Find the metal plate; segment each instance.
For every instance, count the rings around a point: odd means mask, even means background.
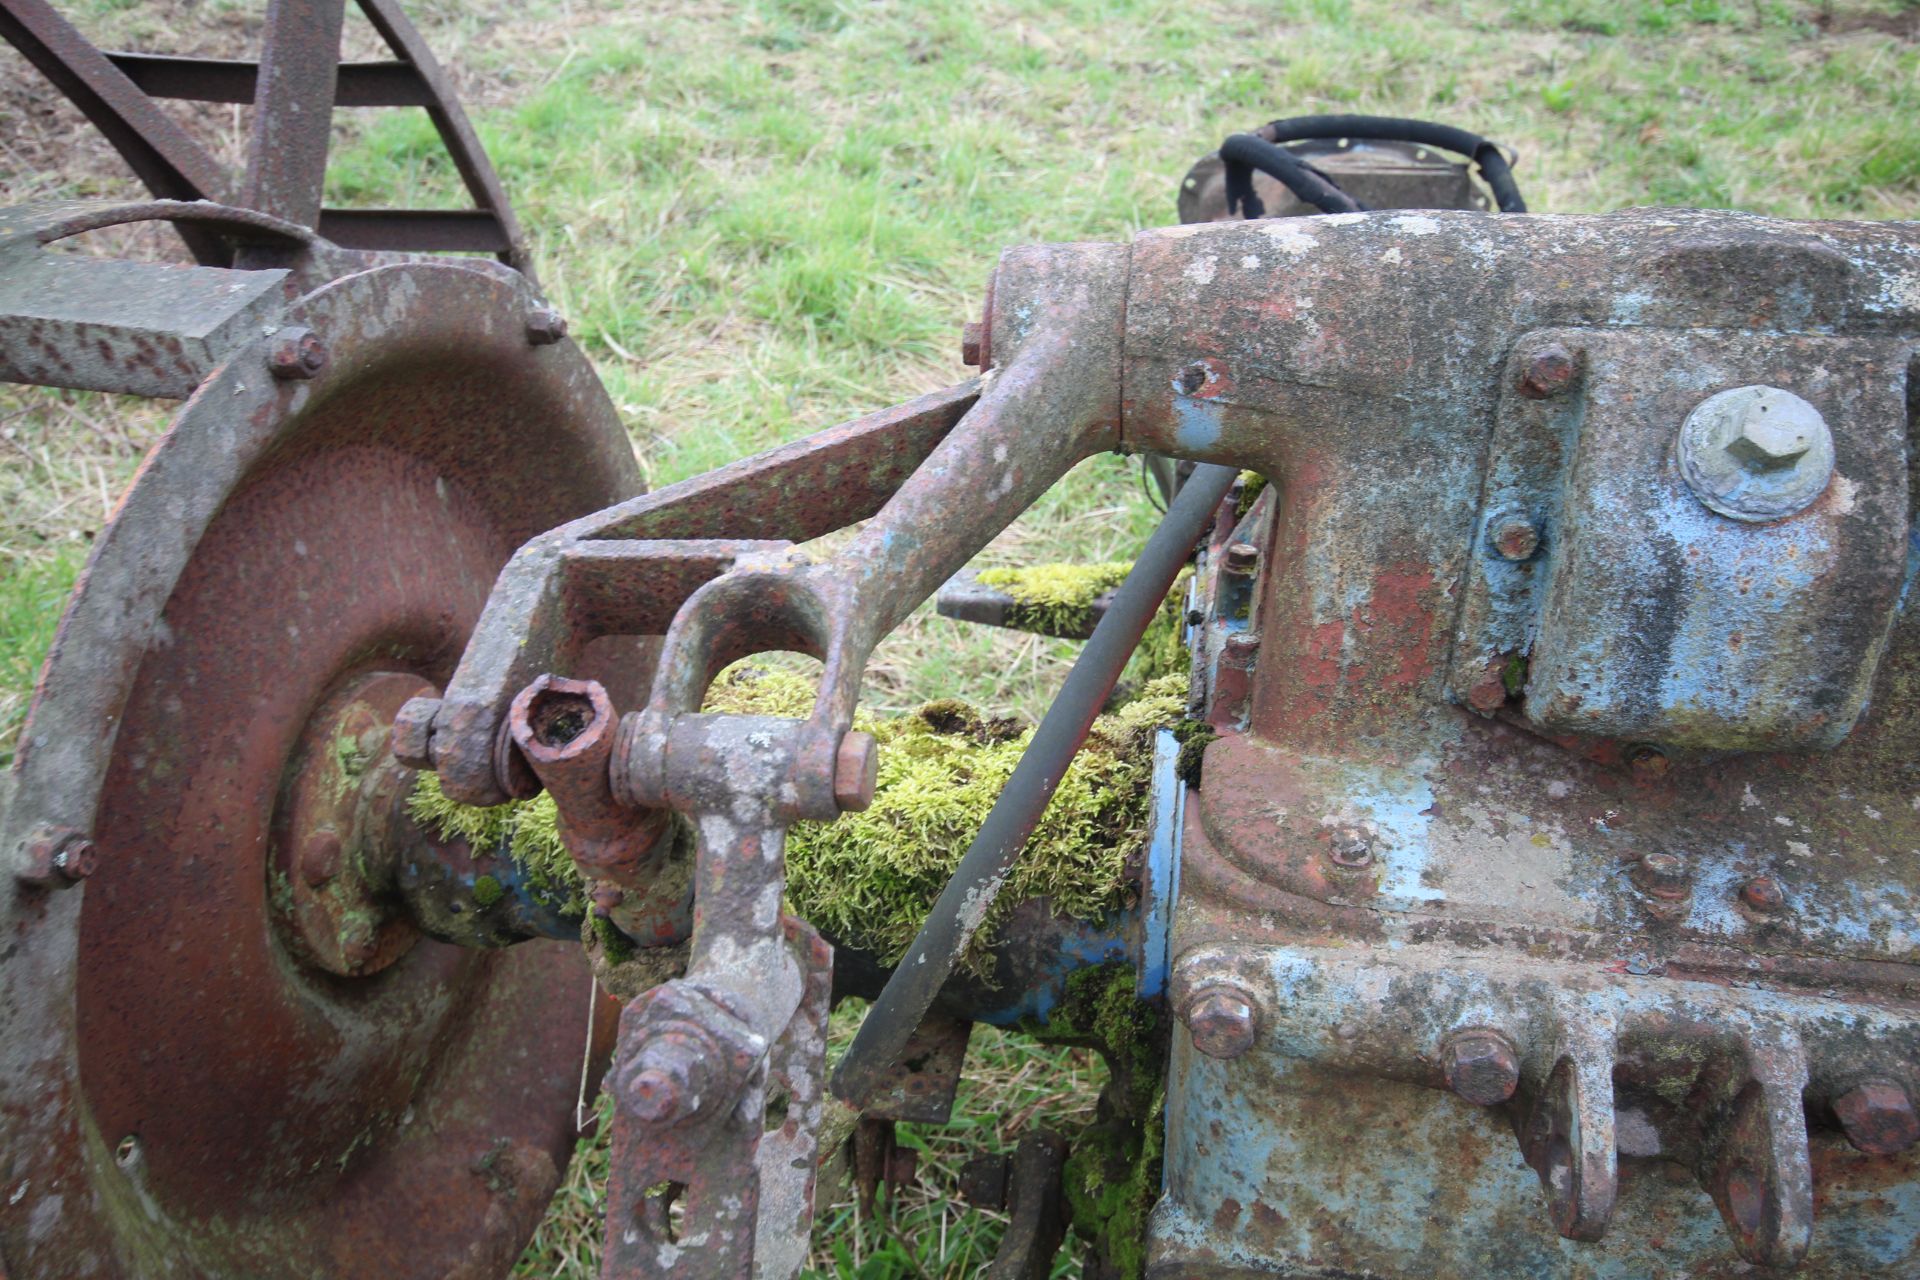
[[[523,283],[460,267],[415,265],[363,272],[302,299],[287,319],[318,334],[332,358],[317,378],[279,382],[266,372],[270,338],[240,352],[196,394],[117,512],[63,621],[23,743],[5,850],[48,821],[92,830],[102,851],[97,875],[72,892],[0,886],[0,1241],[14,1275],[501,1275],[537,1222],[571,1150],[590,990],[586,967],[569,947],[539,943],[478,955],[421,939],[375,976],[347,979],[301,965],[285,947],[269,911],[274,806],[307,720],[331,694],[368,672],[407,672],[443,684],[503,562],[526,537],[638,490],[630,446],[590,368],[571,345],[530,345],[525,317],[538,302]]]

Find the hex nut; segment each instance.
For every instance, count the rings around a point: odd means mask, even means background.
[[[1862,1152],[1875,1155],[1893,1155],[1905,1150],[1920,1140],[1920,1119],[1905,1088],[1891,1081],[1880,1079],[1861,1082],[1834,1100],[1833,1107],[1852,1145]]]
[[[1785,905],[1784,890],[1777,880],[1768,876],[1758,876],[1746,882],[1741,888],[1740,899],[1742,905],[1756,914],[1769,915],[1779,912]]]
[[[963,324],[961,336],[961,354],[962,362],[966,367],[978,368],[982,367],[984,347],[984,327],[980,322],[970,321]]]
[[[1652,852],[1643,855],[1632,867],[1631,877],[1635,885],[1650,896],[1670,901],[1685,898],[1691,892],[1690,876],[1686,860],[1679,855],[1663,852]]]
[[[1443,1073],[1449,1090],[1467,1101],[1480,1106],[1492,1106],[1509,1100],[1517,1090],[1520,1077],[1518,1057],[1512,1045],[1503,1035],[1490,1030],[1476,1029],[1455,1033],[1445,1044],[1442,1056]]]
[[[845,733],[836,751],[834,775],[834,793],[836,802],[842,811],[859,812],[869,808],[874,798],[877,784],[878,744],[871,734],[856,730]]]
[[[433,721],[442,704],[440,699],[432,697],[416,697],[407,701],[397,712],[391,728],[391,751],[397,761],[408,768],[431,769],[433,765],[430,755],[430,733]]]
[[[1701,503],[1720,515],[1746,522],[1766,522],[1786,518],[1810,506],[1827,488],[1835,466],[1832,434],[1817,407],[1792,392],[1760,384],[1727,389],[1706,398],[1689,413],[1680,430],[1678,453],[1682,475]]]
[[[1210,984],[1198,988],[1187,1002],[1183,1017],[1194,1046],[1200,1052],[1218,1060],[1231,1060],[1245,1054],[1253,1045],[1258,1033],[1258,1018],[1250,996],[1236,985]]]
[[[1531,559],[1538,553],[1541,543],[1540,529],[1535,522],[1523,516],[1509,515],[1490,521],[1488,537],[1491,547],[1500,558],[1511,563],[1520,563]]]
[[[526,325],[527,342],[535,346],[553,345],[562,341],[568,334],[568,324],[564,316],[551,306],[542,306],[535,309],[529,314]]]
[[[1260,558],[1259,548],[1254,544],[1242,542],[1234,542],[1227,547],[1223,564],[1224,571],[1229,575],[1245,577],[1251,576],[1257,571]]]
[[[275,378],[283,380],[304,380],[313,378],[326,367],[329,357],[326,347],[317,335],[304,326],[289,326],[277,331],[269,357],[270,371]]]
[[[1516,380],[1516,389],[1521,396],[1534,400],[1544,400],[1562,393],[1572,385],[1577,371],[1576,361],[1571,353],[1562,344],[1554,343],[1543,347],[1528,357]]]

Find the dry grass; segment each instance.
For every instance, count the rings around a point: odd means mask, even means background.
[[[1170,217],[1176,178],[1227,131],[1279,115],[1331,110],[1423,115],[1468,125],[1519,149],[1519,178],[1535,209],[1570,213],[1654,202],[1741,207],[1793,216],[1915,217],[1920,205],[1920,65],[1913,0],[1465,0],[1405,5],[1382,0],[1166,0],[937,0],[853,5],[849,0],[674,0],[642,7],[615,0],[431,0],[409,8],[460,81],[536,245],[544,279],[622,407],[651,480],[662,484],[960,377],[954,340],[1001,246],[1037,239],[1117,238]],[[166,422],[166,407],[90,395],[0,389],[0,742],[12,734],[60,601],[117,492]],[[914,1131],[926,1176],[878,1222],[856,1223],[846,1201],[822,1209],[816,1261],[826,1275],[970,1275],[996,1238],[992,1222],[943,1202],[965,1153],[1010,1145],[1024,1125],[1083,1117],[1099,1070],[1081,1051],[1031,1049],[983,1031],[954,1128]],[[955,625],[923,613],[884,645],[869,674],[869,699],[897,711],[939,693],[1034,712],[1055,688],[1074,645]],[[0,201],[138,194],[110,152],[7,51],[0,51]],[[1126,558],[1153,519],[1126,464],[1091,461],[993,546],[995,562]],[[418,113],[341,113],[331,196],[344,202],[448,201],[456,185]],[[249,50],[261,6],[251,0],[70,0],[83,24],[108,44],[233,57]],[[605,1153],[588,1146],[522,1272],[585,1277],[598,1248],[594,1176]],[[218,155],[239,156],[247,112],[225,108],[183,116]],[[115,252],[173,253],[163,232],[95,242]],[[349,52],[373,53],[371,32],[355,24]]]

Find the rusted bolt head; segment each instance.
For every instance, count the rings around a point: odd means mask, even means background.
[[[968,367],[978,368],[982,366],[984,326],[979,322],[970,321],[963,325],[961,335],[962,363]]]
[[[858,812],[867,809],[873,801],[877,782],[878,750],[876,741],[871,734],[859,731],[848,731],[841,740],[835,756],[834,791],[836,802],[842,811]]]
[[[1372,840],[1366,832],[1353,828],[1334,831],[1329,850],[1329,857],[1338,868],[1358,869],[1370,866],[1373,861]]]
[[[1468,705],[1474,710],[1484,715],[1490,715],[1502,708],[1510,698],[1506,680],[1507,658],[1495,658],[1485,666],[1469,688],[1466,695]]]
[[[1686,859],[1678,855],[1664,852],[1651,852],[1643,855],[1634,866],[1631,875],[1634,882],[1642,891],[1652,896],[1665,899],[1677,899],[1686,897],[1691,887]]]
[[[301,326],[288,326],[276,332],[269,356],[269,364],[272,375],[276,378],[286,380],[301,380],[313,378],[326,367],[329,358],[327,350],[321,339],[308,328]]]
[[[567,320],[555,309],[549,306],[540,306],[529,313],[526,325],[526,333],[529,344],[537,346],[553,345],[561,342],[568,334]]]
[[[1767,876],[1758,876],[1743,884],[1740,893],[1740,902],[1749,910],[1759,914],[1775,914],[1785,906],[1784,890],[1777,880]]]
[[[646,1123],[665,1125],[688,1119],[703,1107],[703,1095],[712,1093],[714,1070],[697,1041],[687,1036],[668,1031],[646,1044],[627,1079],[621,1101],[634,1116]]]
[[[1771,386],[1753,385],[1725,390],[1707,398],[1691,411],[1681,428],[1678,453],[1682,474],[1698,499],[1716,513],[1741,521],[1764,522],[1785,518],[1805,508],[1825,490],[1831,478],[1834,460],[1833,436],[1818,409],[1799,395]]]
[[[319,830],[311,833],[301,845],[298,857],[298,864],[302,877],[309,886],[318,887],[335,878],[343,866],[343,848],[340,836],[332,830]]]
[[[1480,1106],[1492,1106],[1509,1100],[1516,1091],[1520,1076],[1520,1067],[1514,1048],[1505,1037],[1494,1031],[1477,1029],[1457,1033],[1448,1039],[1443,1050],[1443,1071],[1448,1088],[1463,1099]]]
[[[1876,1155],[1893,1155],[1905,1150],[1920,1140],[1920,1122],[1906,1089],[1896,1083],[1885,1080],[1870,1080],[1857,1085],[1836,1099],[1833,1106],[1851,1144],[1861,1151]]]
[[[355,968],[365,965],[374,958],[378,949],[378,937],[377,926],[370,920],[355,916],[342,925],[339,938],[341,953],[349,965]]]
[[[1228,574],[1236,576],[1252,576],[1257,570],[1260,557],[1259,548],[1252,543],[1234,542],[1227,547],[1223,564],[1224,571]]]
[[[1183,1017],[1195,1048],[1208,1056],[1221,1060],[1231,1060],[1245,1053],[1253,1046],[1258,1030],[1258,1019],[1250,996],[1236,986],[1211,985],[1198,988],[1187,1002]]]
[[[1490,544],[1497,555],[1507,561],[1517,563],[1529,560],[1538,552],[1541,542],[1540,532],[1537,523],[1523,516],[1510,515],[1498,518],[1490,524],[1488,534]]]
[[[1544,400],[1564,392],[1573,382],[1576,371],[1575,357],[1562,345],[1555,343],[1543,347],[1526,358],[1517,379],[1516,390],[1524,397],[1535,400]]]
[[[514,741],[529,758],[544,764],[579,757],[596,752],[617,730],[617,720],[611,698],[598,682],[543,674],[516,696],[509,710],[509,724]]]
[[[1812,407],[1795,397],[1798,406],[1805,406],[1804,411],[1791,404],[1777,412],[1765,397],[1751,401],[1734,421],[1734,432],[1725,450],[1751,472],[1774,471],[1792,467],[1812,449],[1818,433],[1825,430],[1824,422]]]
[[[429,751],[431,725],[442,704],[440,699],[431,697],[415,697],[403,704],[397,713],[391,728],[391,747],[393,756],[404,766],[416,769],[427,769],[432,767]]]
[[[1223,646],[1222,661],[1229,667],[1244,669],[1250,668],[1256,660],[1260,643],[1259,634],[1250,632],[1235,632],[1226,637]]]
[[[89,838],[73,828],[41,828],[27,841],[24,864],[17,874],[21,881],[42,888],[66,888],[78,883],[93,874],[98,864],[97,848]]]

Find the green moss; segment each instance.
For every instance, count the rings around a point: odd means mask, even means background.
[[[1110,1077],[1093,1123],[1076,1136],[1063,1175],[1069,1222],[1105,1266],[1100,1273],[1135,1280],[1144,1274],[1147,1217],[1159,1196],[1164,1140],[1164,1069],[1167,1028],[1155,1009],[1136,995],[1136,976],[1128,965],[1107,965],[1078,972],[1069,979],[1066,997],[1044,1026],[1029,1028],[1042,1039],[1058,1043],[1088,1044],[1098,1049],[1109,1064]]]
[[[841,944],[872,952],[887,964],[897,961],[917,932],[1031,739],[1032,731],[983,717],[966,705],[948,701],[930,705],[914,715],[869,725],[882,744],[878,785],[872,807],[829,824],[798,824],[788,833],[788,894],[797,911]],[[1099,718],[1067,773],[966,959],[979,972],[998,924],[1021,902],[1045,896],[1065,915],[1090,920],[1126,905],[1132,889],[1126,865],[1146,840],[1146,811],[1154,729],[1182,715],[1187,694],[1184,674],[1153,680],[1123,709]]]
[[[357,784],[364,774],[369,762],[368,754],[354,735],[342,733],[334,742],[334,751],[342,779],[346,784]]]
[[[912,940],[1027,746],[1033,731],[1016,720],[988,717],[964,703],[947,699],[900,718],[858,720],[882,745],[876,798],[869,810],[827,823],[796,823],[787,837],[788,897],[795,911],[840,943],[894,962]],[[1022,902],[1044,896],[1067,916],[1091,920],[1125,906],[1133,889],[1126,867],[1145,841],[1154,731],[1184,714],[1188,680],[1183,671],[1149,680],[1127,705],[1097,719],[966,959],[980,973],[997,925]],[[411,814],[443,838],[463,838],[476,848],[505,848],[536,889],[564,894],[576,913],[586,909],[578,874],[558,834],[556,810],[549,796],[484,809],[460,805],[445,797],[434,774],[422,773],[410,802]],[[788,673],[736,666],[717,679],[706,709],[741,714],[807,714],[814,700],[812,682]]]
[[[616,965],[627,962],[635,956],[636,947],[607,917],[593,914],[590,918],[590,925],[601,952],[608,963]]]
[[[976,579],[983,585],[1003,591],[1016,602],[1007,619],[1011,627],[1043,634],[1075,637],[1089,634],[1093,603],[1100,595],[1118,588],[1132,567],[1131,562],[1107,562],[1094,564],[1047,564],[1018,568],[994,568],[981,571]],[[1162,607],[1144,633],[1128,671],[1131,679],[1143,681],[1187,670],[1188,652],[1182,640],[1186,589],[1191,570],[1182,570]]]
[[[1268,484],[1266,478],[1252,471],[1242,471],[1240,477],[1241,489],[1236,503],[1235,514],[1236,521],[1246,516]]]
[[[1086,634],[1092,623],[1092,604],[1099,595],[1118,588],[1132,567],[1130,562],[1107,562],[1094,564],[1047,564],[1017,568],[996,568],[983,570],[976,576],[981,585],[1001,590],[1014,600],[1016,608],[1009,610],[1009,624],[1017,628],[1053,635],[1072,636]]]
[[[804,720],[810,716],[816,699],[816,687],[814,682],[796,674],[740,662],[728,667],[711,683],[702,710],[713,713],[770,716]]]
[[[1523,695],[1528,673],[1528,661],[1525,655],[1515,654],[1510,656],[1502,671],[1502,681],[1503,687],[1510,698],[1517,698]]]
[[[505,889],[496,877],[484,874],[476,879],[472,896],[475,903],[480,909],[484,910],[498,903],[505,895]]]
[[[1190,718],[1181,720],[1171,729],[1180,746],[1175,765],[1175,775],[1188,786],[1197,787],[1201,784],[1203,758],[1206,747],[1219,736],[1207,722]]]

